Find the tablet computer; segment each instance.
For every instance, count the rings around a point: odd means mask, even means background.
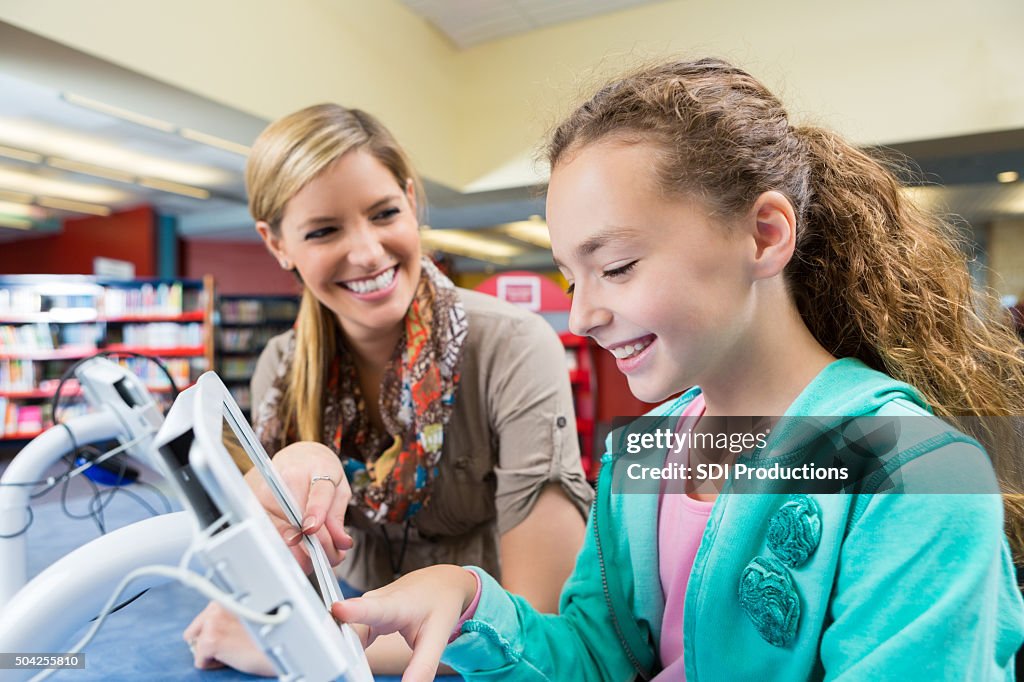
[[[243,451],[267,483],[287,520],[301,528],[302,512],[271,464],[270,459],[222,381],[214,372],[208,372],[176,399],[156,439],[159,464],[196,522],[198,540],[193,552],[208,570],[208,577],[247,606],[270,614],[287,605],[291,616],[275,627],[242,622],[275,665],[282,680],[333,680],[339,678],[358,682],[373,681],[359,639],[349,626],[336,623],[329,612],[330,605],[341,598],[333,572],[317,537],[304,536],[301,540],[312,560],[313,574],[305,576],[231,457]]]

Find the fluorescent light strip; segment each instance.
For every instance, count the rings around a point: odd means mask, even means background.
[[[529,220],[511,223],[500,228],[503,233],[517,240],[542,248],[550,250],[551,244],[546,222],[540,221]]]
[[[246,156],[252,151],[250,147],[191,129],[183,128],[178,132],[184,138],[244,156]]]
[[[486,261],[501,263],[507,263],[514,257],[523,253],[523,249],[507,243],[462,230],[435,230],[425,229],[421,234],[422,241],[430,248]]]
[[[0,215],[0,227],[4,227],[21,230],[29,230],[33,228],[33,222],[29,219]]]
[[[32,195],[25,193],[0,189],[0,200],[5,201],[13,202],[21,204],[32,204]]]
[[[150,188],[200,199],[208,199],[210,195],[209,191],[191,186],[153,178],[140,178],[137,184]]]
[[[88,163],[54,157],[51,157],[46,161],[49,166],[56,168],[122,182],[127,183],[133,183],[135,179],[131,174],[124,172]]]
[[[31,163],[41,163],[43,159],[43,155],[33,152],[0,145],[0,156],[17,160],[24,161]]]
[[[35,203],[44,207],[73,212],[90,214],[101,216],[109,216],[112,212],[110,208],[104,206],[82,202],[59,199],[48,197],[38,197]]]
[[[22,218],[45,218],[45,211],[29,204],[17,202],[11,202],[0,200],[0,215],[11,216]]]
[[[171,133],[175,132],[176,128],[173,124],[112,105],[104,103],[71,93],[62,93],[61,97],[67,102],[102,113],[107,114],[134,123],[166,132]]]

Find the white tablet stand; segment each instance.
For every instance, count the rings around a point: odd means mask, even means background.
[[[228,448],[243,450],[263,474],[291,522],[301,525],[301,512],[270,465],[269,459],[222,382],[210,371],[178,397],[158,434],[152,435],[153,418],[144,399],[135,404],[126,385],[116,388],[118,381],[132,382],[133,377],[114,378],[102,361],[100,373],[114,390],[93,394],[104,401],[100,412],[68,421],[68,428],[52,428],[27,446],[9,468],[4,480],[19,481],[39,480],[48,466],[73,449],[69,429],[77,445],[118,437],[125,443],[141,438],[131,452],[161,472],[178,493],[187,511],[147,519],[104,535],[61,558],[24,587],[24,535],[4,546],[9,560],[12,546],[19,552],[15,561],[0,561],[8,587],[18,591],[0,610],[0,651],[61,651],[75,632],[100,610],[119,582],[133,570],[157,564],[176,566],[187,549],[207,570],[206,576],[244,607],[264,613],[289,613],[282,622],[272,625],[244,625],[273,662],[281,680],[292,682],[317,682],[340,679],[350,682],[372,682],[373,678],[357,636],[349,626],[336,624],[329,612],[330,603],[342,599],[325,555],[316,538],[303,538],[314,565],[314,579],[305,577],[231,458]],[[0,516],[0,530],[16,531],[27,522],[28,487],[0,487],[5,513]],[[166,577],[148,576],[132,584],[134,588],[153,586],[167,581]],[[11,680],[25,679],[38,670],[6,671]],[[148,397],[144,386],[135,379],[136,397]]]
[[[22,484],[42,480],[50,467],[79,446],[116,439],[123,445],[133,443],[124,452],[150,467],[154,467],[152,440],[163,421],[161,412],[141,380],[131,372],[106,358],[96,357],[85,361],[74,372],[89,404],[95,411],[50,428],[27,444],[12,461],[0,478],[0,598],[1,610],[25,584],[27,575],[26,531],[31,521],[29,506],[33,486]]]
[[[304,536],[302,540],[313,562],[314,578],[306,578],[234,463],[230,451],[244,450],[271,488],[286,518],[297,527],[302,526],[302,512],[272,468],[270,460],[218,375],[208,371],[176,400],[155,440],[161,472],[177,489],[195,524],[195,533],[203,539],[195,547],[195,556],[208,570],[207,577],[247,608],[271,615],[286,606],[291,615],[280,624],[259,626],[242,621],[273,663],[281,679],[314,681],[342,678],[348,682],[369,682],[373,680],[359,639],[348,625],[338,625],[329,613],[330,604],[341,599],[333,573],[317,538]]]

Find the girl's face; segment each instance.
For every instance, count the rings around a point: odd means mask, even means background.
[[[319,301],[334,313],[347,337],[355,342],[370,341],[384,333],[393,332],[403,319],[415,293],[420,275],[420,244],[414,191],[410,180],[403,187],[383,164],[369,152],[359,149],[344,154],[288,201],[283,212],[279,237],[275,237],[264,222],[256,225],[275,256],[296,268],[303,281]]]
[[[602,141],[578,150],[552,170],[547,199],[547,217],[556,264],[572,286],[571,329],[575,334],[589,336],[615,356],[618,368],[626,375],[633,395],[644,401],[655,403],[728,369],[748,342],[753,314],[750,262],[753,241],[710,217],[706,206],[696,198],[665,195],[658,187],[652,166],[658,156],[652,145]]]

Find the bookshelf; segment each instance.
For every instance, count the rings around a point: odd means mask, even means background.
[[[216,368],[220,377],[228,387],[242,411],[249,417],[251,406],[251,400],[249,384],[259,355],[270,339],[292,327],[298,312],[299,300],[298,296],[272,295],[220,295],[218,299],[218,307]]]
[[[585,337],[577,336],[569,332],[563,332],[558,335],[566,351],[566,357],[576,416],[577,432],[580,441],[581,463],[589,481],[596,480],[601,456],[594,451],[596,411],[596,375],[591,340]]]
[[[213,281],[210,276],[201,280],[111,280],[79,275],[21,275],[0,277],[0,441],[15,441],[33,438],[52,423],[51,402],[61,376],[74,362],[102,351],[132,352],[159,357],[166,365],[179,389],[190,385],[202,373],[213,366]],[[124,356],[113,358],[141,377],[155,395],[170,395],[170,385],[156,364],[143,358]],[[62,391],[61,415],[64,419],[87,411],[76,383],[68,381]]]

